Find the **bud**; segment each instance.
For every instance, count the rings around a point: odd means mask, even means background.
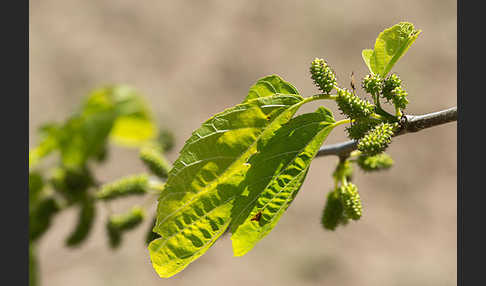
[[[353,119],[363,118],[367,117],[373,113],[374,107],[370,102],[361,99],[357,96],[353,94],[345,88],[342,89],[338,88],[337,91],[337,97],[336,101],[340,110],[346,115],[350,118]]]
[[[311,76],[315,84],[323,93],[328,94],[336,85],[336,77],[333,71],[327,64],[325,60],[316,58],[311,64],[310,70]]]
[[[384,151],[388,146],[395,131],[398,126],[397,123],[383,123],[378,125],[371,130],[365,136],[359,140],[358,145],[358,149],[366,155],[372,156],[380,153]]]
[[[388,169],[392,166],[394,162],[392,158],[387,154],[383,153],[378,154],[373,156],[361,155],[360,155],[357,160],[358,165],[365,171],[371,172],[372,171],[377,171],[381,170]]]
[[[362,215],[362,206],[360,197],[358,191],[357,186],[351,183],[349,183],[340,187],[339,190],[341,196],[341,200],[343,205],[346,216],[354,220],[359,220]]]

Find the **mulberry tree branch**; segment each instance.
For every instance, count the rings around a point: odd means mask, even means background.
[[[450,122],[457,121],[457,107],[453,107],[448,109],[423,115],[406,115],[402,121],[402,128],[394,136],[402,135],[408,133],[417,132],[421,130],[440,125]],[[322,146],[315,157],[333,155],[341,157],[346,157],[353,151],[357,149],[358,142],[355,140],[330,145]]]

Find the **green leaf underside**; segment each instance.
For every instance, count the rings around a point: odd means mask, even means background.
[[[256,243],[268,234],[272,230],[295,197],[305,178],[311,162],[327,136],[334,127],[335,122],[331,112],[322,106],[317,112],[304,114],[293,118],[264,143],[258,145],[258,151],[248,160],[251,166],[242,184],[244,189],[242,193],[237,199],[234,205],[231,226],[234,256],[242,256],[252,249]],[[259,220],[254,219],[260,214]]]
[[[365,62],[365,63],[370,71],[371,72],[375,72],[372,70],[371,63],[371,58],[373,55],[373,50],[371,49],[364,49],[366,50],[362,50],[362,57]]]
[[[299,95],[298,91],[289,83],[285,81],[277,75],[271,75],[262,78],[255,83],[250,89],[247,97],[246,97],[244,102],[256,98],[270,96],[274,94],[290,94]]]
[[[397,61],[402,57],[417,38],[421,31],[422,30],[415,30],[413,24],[406,22],[402,22],[391,27],[380,33],[377,39],[376,39],[372,57],[370,59],[370,66],[373,73],[380,75],[384,77],[389,73]]]
[[[153,231],[162,236],[150,243],[149,249],[153,266],[161,277],[169,277],[177,273],[203,254],[227,228],[231,220],[231,212],[235,198],[241,192],[240,185],[249,166],[246,162],[256,150],[257,142],[260,137],[273,132],[290,119],[304,102],[302,96],[286,94],[274,94],[247,100],[212,117],[193,133],[187,141],[169,174],[164,191],[159,199],[156,224]]]

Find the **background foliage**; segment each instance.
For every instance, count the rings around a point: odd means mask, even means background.
[[[141,89],[154,110],[157,121],[177,128],[176,151],[193,130],[207,117],[241,100],[254,80],[266,74],[276,73],[295,84],[303,94],[309,94],[315,89],[308,77],[302,76],[315,56],[325,57],[337,68],[338,80],[347,81],[350,69],[361,76],[367,72],[360,55],[360,49],[372,47],[377,31],[406,18],[426,32],[396,69],[405,78],[411,101],[407,111],[419,114],[455,105],[456,21],[455,2],[422,1],[400,2],[376,1],[371,4],[353,1],[327,2],[308,1],[305,6],[271,1],[255,5],[210,3],[203,6],[183,1],[168,4],[154,1],[141,6],[131,1],[109,1],[66,3],[55,1],[31,1],[31,23],[30,148],[40,140],[34,132],[41,122],[64,119],[92,87],[112,82],[126,82]],[[40,258],[43,263],[43,280],[48,285],[102,285],[108,284],[184,285],[196,281],[204,286],[217,282],[259,283],[268,275],[275,278],[267,284],[283,285],[288,284],[317,285],[339,281],[343,285],[410,284],[455,285],[456,232],[455,219],[456,151],[454,126],[443,126],[396,140],[389,151],[397,163],[389,172],[367,177],[358,173],[357,178],[368,213],[360,222],[332,233],[323,231],[318,221],[330,184],[319,180],[332,172],[335,162],[317,161],[309,172],[301,193],[277,228],[257,246],[258,250],[238,259],[232,258],[230,240],[224,239],[182,275],[168,281],[161,281],[151,268],[143,241],[145,226],[130,234],[119,251],[112,253],[107,248],[104,225],[101,220],[84,247],[75,251],[63,249],[64,241],[78,215],[74,210],[54,220],[54,228],[39,244]],[[137,152],[116,148],[113,152],[115,160],[97,170],[101,180],[106,181],[143,170]],[[329,143],[344,140],[344,132],[335,132]],[[134,202],[126,201],[113,206],[114,210],[122,210]],[[221,270],[222,276],[206,275],[215,269]],[[185,18],[185,26],[177,24],[180,18]],[[107,210],[98,209],[101,217]],[[314,111],[315,107],[310,106],[305,111]],[[411,148],[415,143],[422,148]]]

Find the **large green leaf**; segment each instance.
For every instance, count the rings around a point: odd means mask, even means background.
[[[240,185],[249,166],[246,161],[256,151],[258,139],[276,131],[281,125],[289,121],[301,105],[305,102],[301,96],[292,94],[273,94],[268,96],[251,99],[217,114],[205,122],[186,142],[170,173],[163,192],[158,202],[157,221],[153,230],[162,236],[150,243],[149,250],[154,268],[161,277],[169,277],[177,273],[203,254],[227,228],[231,220],[231,212],[235,197],[241,193]]]
[[[297,95],[299,94],[295,87],[288,82],[287,82],[277,75],[272,75],[261,78],[257,81],[250,89],[247,97],[246,97],[244,102],[256,98],[270,96],[276,94],[293,94]]]
[[[370,59],[371,70],[375,73],[384,77],[389,73],[396,62],[402,57],[417,38],[421,31],[415,29],[413,24],[406,22],[401,22],[387,29],[380,33],[377,39],[376,39],[372,57]]]
[[[250,168],[242,185],[244,190],[235,202],[231,225],[233,249],[235,256],[242,256],[254,247],[254,245],[270,232],[275,226],[296,195],[304,180],[312,160],[327,136],[334,127],[335,123],[332,113],[322,106],[317,112],[300,115],[281,127],[271,138],[262,138],[261,143],[258,147],[258,151],[249,160]]]

